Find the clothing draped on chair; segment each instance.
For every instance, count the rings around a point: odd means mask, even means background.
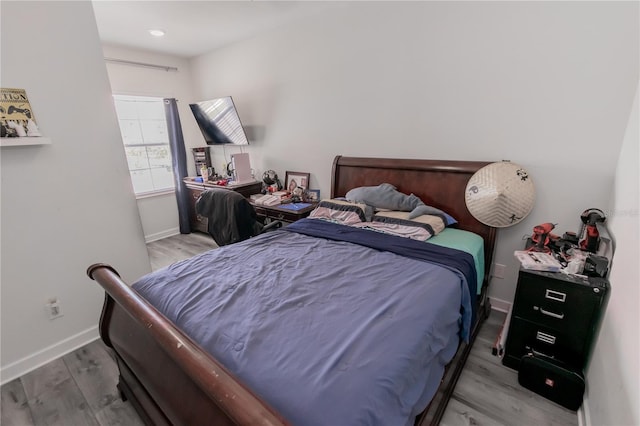
[[[177,201],[179,224],[180,233],[187,234],[191,232],[189,217],[189,194],[185,184],[182,179],[188,176],[186,154],[183,135],[177,105],[176,99],[172,98],[166,98],[164,102],[166,120],[167,124],[172,161],[172,165],[175,184],[175,192]]]
[[[196,212],[202,216],[206,217],[208,221],[208,231],[218,246],[221,246],[245,240],[260,233],[263,227],[257,220],[257,216],[254,208],[246,199],[246,198],[237,192],[225,189],[208,189],[202,193],[196,204]]]

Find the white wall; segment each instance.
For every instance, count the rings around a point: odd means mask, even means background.
[[[129,283],[151,270],[129,177],[92,9],[91,2],[19,2],[3,1],[1,20],[1,86],[25,89],[41,132],[52,139],[52,146],[1,147],[1,248],[2,258],[1,281],[1,381],[6,381],[97,337],[97,325],[104,294],[99,286],[87,277],[85,272],[90,263],[103,262],[113,265]],[[44,306],[48,298],[59,297],[64,317],[50,321],[45,314]]]
[[[607,207],[618,156],[638,76],[638,2],[348,2],[336,11],[192,59],[194,94],[202,99],[232,94],[245,125],[261,128],[265,136],[249,145],[252,163],[258,172],[271,167],[283,175],[286,170],[311,172],[311,187],[321,189],[321,196],[329,196],[331,164],[335,155],[343,155],[464,160],[510,160],[527,167],[537,187],[537,202],[530,216],[519,225],[498,231],[496,261],[508,266],[505,279],[492,279],[491,296],[510,302],[513,298],[518,265],[512,253],[523,246],[522,238],[541,222],[558,222],[557,232],[578,231],[580,213],[588,207]],[[219,159],[222,148],[212,149]]]
[[[169,98],[174,98],[178,100],[178,106],[187,152],[188,171],[191,175],[195,175],[195,167],[190,147],[205,146],[203,138],[197,127],[188,103],[193,102],[191,79],[188,60],[181,58],[111,45],[103,45],[103,57],[179,68],[177,71],[168,71],[107,62],[107,70],[113,94],[120,94]],[[150,241],[171,235],[179,233],[177,204],[174,193],[141,198],[137,200],[138,207],[146,240]]]
[[[640,425],[640,335],[638,328],[640,317],[638,306],[640,302],[640,272],[638,264],[640,257],[640,198],[640,169],[638,91],[636,95],[627,130],[619,157],[611,207],[609,214],[609,228],[616,240],[616,250],[613,266],[610,275],[611,293],[596,346],[588,370],[588,389],[585,410],[590,425]]]

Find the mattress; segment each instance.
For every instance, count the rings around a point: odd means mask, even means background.
[[[468,231],[452,228],[446,228],[442,231],[425,242],[463,251],[470,254],[473,258],[474,263],[477,274],[477,294],[481,294],[483,280],[485,271],[484,252],[484,240],[478,235]]]
[[[207,252],[147,275],[133,285],[137,291],[258,395],[294,425],[411,425],[416,415],[425,408],[437,389],[445,367],[454,355],[460,341],[468,336],[472,303],[469,280],[475,293],[475,272],[471,255],[443,247],[317,220],[306,219],[280,230]]]

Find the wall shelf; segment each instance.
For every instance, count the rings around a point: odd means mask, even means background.
[[[48,145],[52,144],[51,138],[45,137],[13,137],[9,138],[7,137],[2,137],[0,140],[0,147],[13,146],[23,146],[44,145]]]

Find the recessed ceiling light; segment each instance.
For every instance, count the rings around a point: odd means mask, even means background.
[[[147,31],[153,36],[157,37],[161,37],[165,35],[165,31],[160,29],[151,29]]]

